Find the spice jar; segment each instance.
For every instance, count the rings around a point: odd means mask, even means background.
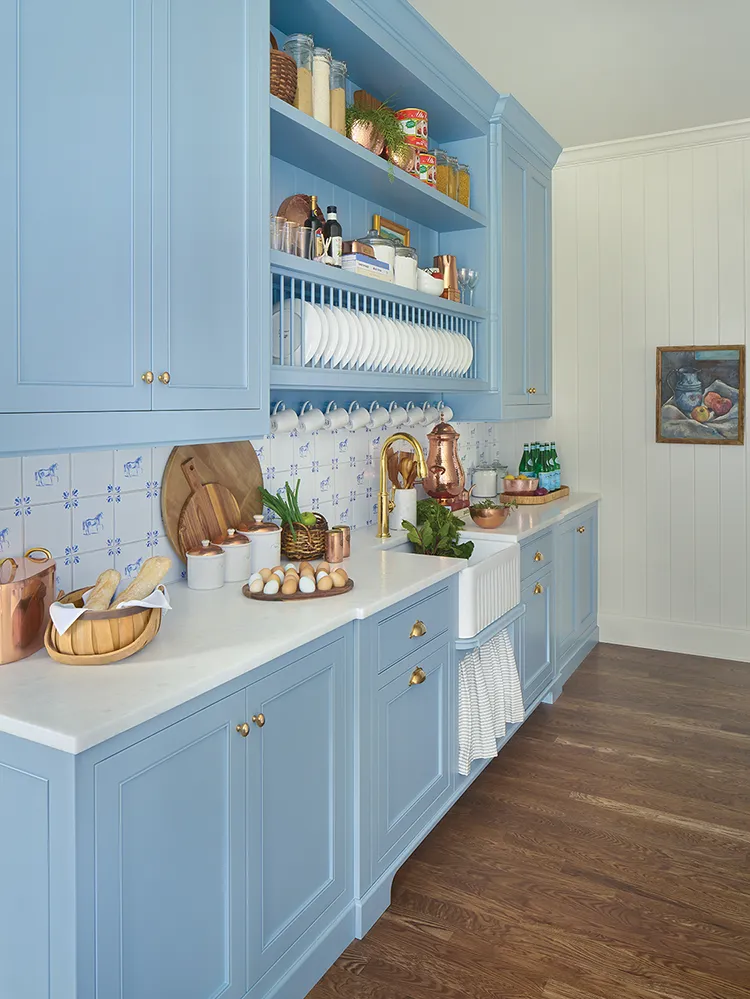
[[[415,249],[411,247],[400,245],[396,245],[395,249],[394,280],[395,284],[415,290],[417,289],[417,281],[418,259],[417,253]]]
[[[313,53],[313,72],[312,93],[313,115],[316,120],[325,125],[330,126],[330,98],[331,54],[330,50],[320,47],[315,47]]]
[[[471,184],[470,171],[468,165],[464,164],[458,164],[458,182],[457,186],[458,196],[457,200],[463,205],[468,208],[470,204],[470,190]]]
[[[346,135],[346,93],[347,67],[345,62],[340,60],[332,60],[331,64],[330,85],[330,126],[341,135]]]
[[[284,51],[294,58],[297,68],[297,86],[294,103],[295,107],[312,117],[313,111],[313,59],[314,43],[312,35],[298,34],[290,35],[284,45]]]

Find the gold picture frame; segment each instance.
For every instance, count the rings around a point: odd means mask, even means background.
[[[657,443],[743,445],[745,410],[745,345],[709,345],[705,346],[656,347],[656,410],[655,435]]]
[[[407,247],[410,247],[410,229],[391,220],[385,218],[378,214],[373,214],[373,227],[381,236],[385,236],[394,240]]]

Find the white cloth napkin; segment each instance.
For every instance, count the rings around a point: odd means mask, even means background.
[[[497,740],[505,736],[506,724],[524,721],[524,710],[520,680],[510,635],[505,630],[484,645],[471,651],[460,663],[458,669],[459,717],[459,739],[458,770],[461,775],[468,775],[473,760],[497,757]]]
[[[84,606],[79,608],[71,604],[64,604],[57,602],[52,603],[50,607],[50,616],[58,634],[62,635],[69,629],[76,620],[86,613],[87,609],[85,605],[88,598],[93,589],[93,587],[83,594]],[[159,608],[166,612],[172,609],[166,587],[161,583],[150,595],[142,600],[134,601],[127,601],[122,604],[123,608],[136,606],[146,608]]]

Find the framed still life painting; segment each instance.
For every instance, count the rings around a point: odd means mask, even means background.
[[[658,347],[656,378],[656,441],[665,443],[740,445],[744,443],[745,384],[745,345],[726,346]]]

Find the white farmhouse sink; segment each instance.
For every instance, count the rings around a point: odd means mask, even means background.
[[[472,638],[516,606],[520,601],[520,546],[516,543],[472,538],[467,538],[462,535],[461,540],[474,540],[474,551],[466,566],[458,575],[459,598],[458,617],[458,638]],[[390,549],[397,553],[413,551],[409,542]],[[423,558],[431,556],[415,556]]]

